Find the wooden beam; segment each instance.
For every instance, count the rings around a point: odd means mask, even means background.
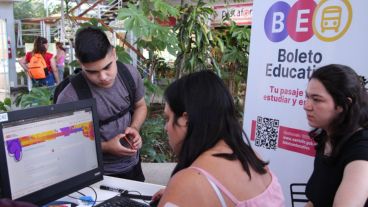
[[[68,14],[72,14],[72,12],[78,8],[83,4],[89,0],[81,0],[77,5],[68,11]]]
[[[59,17],[47,17],[43,18],[26,18],[21,20],[22,22],[27,23],[38,23],[42,21],[43,21],[48,24],[54,24],[61,18]]]
[[[105,0],[97,0],[94,4],[77,16],[82,17],[83,16],[88,12],[93,9],[100,3]]]

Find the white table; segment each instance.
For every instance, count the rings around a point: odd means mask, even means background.
[[[90,186],[97,192],[97,200],[96,205],[103,201],[115,196],[119,194],[118,192],[114,192],[100,189],[101,185],[123,189],[130,191],[138,191],[142,195],[152,195],[161,189],[165,187],[165,186],[154,184],[134,181],[107,176],[104,176],[104,179],[101,181]],[[67,196],[59,200],[67,201],[77,203],[76,199],[71,198],[74,197],[78,198],[82,196],[82,195],[76,192],[71,194],[70,193],[70,197]],[[86,187],[78,191],[86,195],[87,196],[91,196],[95,200],[95,194],[91,188]],[[129,192],[129,194],[137,194],[139,193]],[[81,204],[79,207],[86,206]],[[142,202],[140,199],[136,201]]]

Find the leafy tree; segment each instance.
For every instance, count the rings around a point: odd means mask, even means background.
[[[228,84],[230,90],[235,97],[239,89],[239,85],[245,82],[247,76],[248,60],[249,52],[250,34],[251,28],[246,26],[236,26],[235,22],[231,21],[229,26],[221,30],[216,31],[215,36],[216,40],[218,38],[222,40],[223,42],[222,48],[215,48],[213,52],[217,58],[221,63],[223,77]]]
[[[21,20],[29,18],[38,18],[45,17],[46,13],[44,9],[43,1],[41,0],[26,0],[22,1],[15,1],[13,10],[14,14],[14,19],[19,20]],[[23,25],[23,29],[36,29],[36,30],[40,28],[39,25],[35,24],[34,25],[26,24],[28,25]],[[28,42],[29,43],[33,42],[35,37],[31,36],[24,36],[23,39],[24,42]],[[24,51],[22,50],[24,49],[20,50],[17,49],[17,56],[23,56]]]
[[[213,10],[200,0],[196,5],[186,5],[181,8],[181,15],[175,27],[175,32],[176,30],[180,49],[175,62],[175,66],[177,74],[176,77],[179,78],[183,73],[190,73],[198,70],[209,69],[213,69],[220,75],[221,75],[219,66],[216,60],[211,53],[212,48],[218,44],[213,38],[213,32],[208,24],[211,17],[214,13]],[[218,41],[222,41],[219,38]]]
[[[17,19],[34,18],[44,17],[46,16],[46,12],[44,9],[43,1],[41,0],[26,0],[22,1],[16,1],[14,4],[14,18]]]
[[[227,85],[234,99],[238,113],[239,117],[242,117],[243,105],[247,75],[249,50],[250,38],[250,33],[251,29],[250,26],[239,26],[235,24],[235,22],[231,21],[229,17],[225,17],[223,21],[230,23],[225,25],[221,29],[217,29],[214,33],[214,40],[220,39],[222,41],[217,41],[219,44],[211,51],[216,58],[221,64],[222,77]]]
[[[161,26],[158,22],[166,20],[170,17],[176,17],[179,15],[179,11],[175,8],[161,0],[145,0],[140,2],[139,6],[131,4],[129,4],[127,8],[123,8],[119,10],[118,19],[124,20],[124,26],[127,32],[132,32],[137,39],[136,43],[138,48],[145,48],[149,53],[149,57],[147,61],[148,79],[152,81],[152,78],[156,71],[158,66],[159,57],[158,52],[166,50],[173,55],[176,55],[178,48],[178,42],[175,34],[169,27]]]

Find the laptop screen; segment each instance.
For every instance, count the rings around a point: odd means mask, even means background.
[[[1,174],[3,190],[6,197],[16,200],[23,200],[32,202],[40,205],[68,194],[76,190],[87,186],[102,179],[102,175],[101,154],[100,145],[95,115],[96,111],[94,101],[91,100],[87,101],[82,101],[66,104],[61,104],[45,107],[32,108],[20,111],[16,111],[7,113],[8,120],[0,122],[2,146],[1,155]],[[5,163],[6,168],[2,168]]]

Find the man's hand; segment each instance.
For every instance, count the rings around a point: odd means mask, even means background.
[[[123,138],[127,135],[125,134],[119,134],[116,136],[108,141],[102,142],[102,150],[111,154],[118,156],[132,156],[136,154],[137,153],[137,149],[130,149],[122,145],[121,146],[120,139],[125,139]],[[134,147],[134,144],[133,145]]]
[[[163,188],[161,189],[155,193],[152,197],[152,200],[153,202],[161,199],[162,195],[164,194],[165,188]]]
[[[133,127],[127,127],[125,131],[125,133],[131,142],[133,146],[133,149],[137,150],[141,148],[142,146],[142,139],[137,129]]]

